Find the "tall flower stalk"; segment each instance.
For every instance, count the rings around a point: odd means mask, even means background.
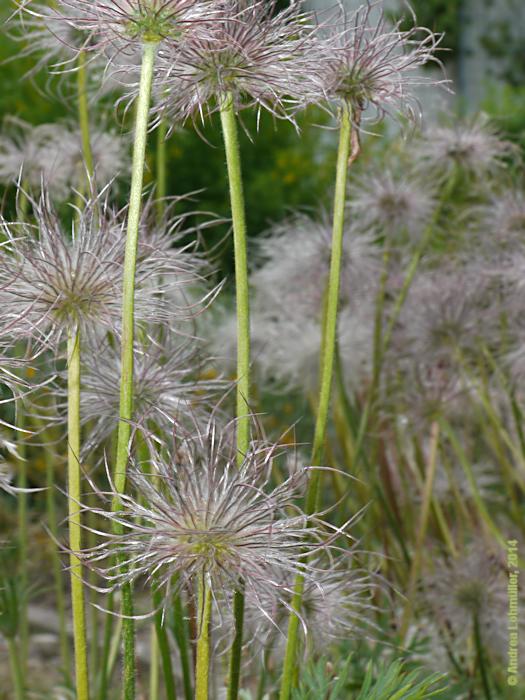
[[[238,133],[232,95],[227,93],[222,100],[220,115],[226,155],[233,226],[235,267],[237,335],[237,377],[236,400],[237,432],[237,461],[241,464],[248,450],[250,425],[249,408],[250,384],[250,321],[245,210]],[[234,608],[235,634],[230,657],[230,669],[228,691],[228,700],[234,700],[238,695],[243,632],[244,600],[242,590],[238,589],[234,594]]]
[[[71,582],[71,592],[73,623],[76,695],[79,700],[89,700],[89,686],[86,629],[83,583],[80,573],[80,562],[78,555],[82,548],[80,504],[81,491],[80,454],[80,334],[78,328],[70,328],[68,332],[67,351],[68,399],[68,489],[69,535]]]
[[[114,473],[114,481],[117,494],[123,494],[125,489],[133,406],[133,360],[135,277],[144,170],[151,91],[155,58],[158,44],[146,41],[143,45],[142,63],[138,98],[136,108],[135,138],[133,151],[132,172],[123,278],[120,397],[120,404],[116,459]],[[124,695],[125,700],[132,700],[135,695],[135,657],[133,603],[131,585],[126,583],[122,596],[124,663],[123,675]],[[112,504],[112,509],[117,512],[121,506],[120,498],[116,494]]]
[[[337,317],[341,268],[342,260],[347,177],[352,144],[352,122],[351,107],[345,103],[341,108],[341,120],[336,171],[336,182],[334,202],[331,262],[326,295],[326,308],[324,321],[319,396],[311,461],[315,465],[321,462],[323,455],[333,379],[333,374],[337,332]],[[292,689],[298,640],[299,614],[304,590],[304,576],[300,574],[296,577],[292,607],[296,614],[291,614],[289,618],[287,640],[280,694],[280,700],[288,700]],[[305,512],[310,515],[316,511],[319,494],[320,471],[314,471],[310,479],[306,495]],[[352,154],[353,159],[357,156],[357,148]]]

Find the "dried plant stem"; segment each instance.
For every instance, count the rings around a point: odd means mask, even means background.
[[[326,300],[326,307],[324,327],[319,397],[311,461],[311,465],[318,465],[322,458],[324,446],[332,386],[337,329],[337,317],[343,246],[344,220],[348,166],[351,153],[352,129],[350,109],[345,105],[342,109],[336,172],[336,185],[335,189],[331,260]],[[299,616],[292,613],[289,618],[287,640],[279,700],[288,700],[292,690],[298,640]],[[306,497],[305,512],[310,515],[316,510],[319,493],[320,470],[314,470],[309,481]],[[295,611],[299,612],[304,588],[304,577],[300,575],[296,578],[292,606]]]
[[[208,700],[210,651],[209,639],[212,605],[212,597],[209,585],[204,577],[199,580],[198,601],[198,630],[197,653],[196,669],[195,692],[195,700]]]
[[[80,51],[78,55],[77,64],[77,87],[78,113],[82,144],[82,152],[85,166],[88,177],[92,179],[94,172],[94,167],[90,136],[89,117],[87,90],[87,80],[86,57],[84,51]]]
[[[237,386],[236,403],[238,460],[240,464],[249,447],[250,356],[250,324],[245,205],[244,200],[238,132],[232,96],[227,94],[223,99],[220,111],[222,129],[225,147],[229,183],[234,242],[237,325]],[[235,633],[230,656],[230,665],[227,696],[228,700],[236,700],[239,689],[244,610],[244,596],[242,590],[238,589],[234,592]]]
[[[139,227],[142,199],[142,193],[153,70],[156,56],[157,44],[148,42],[143,45],[142,63],[136,115],[130,196],[124,266],[121,349],[121,364],[119,424],[118,428],[116,462],[113,476],[115,489],[118,494],[124,493],[126,485],[126,476],[133,404],[133,356],[135,276]],[[131,584],[125,584],[122,590],[123,636],[124,657],[123,676],[124,696],[125,700],[132,700],[135,696],[135,652],[133,606]],[[113,511],[118,511],[122,503],[117,495],[114,500],[112,506]]]
[[[80,570],[81,562],[76,554],[81,550],[81,526],[80,503],[81,492],[80,487],[81,478],[79,458],[80,452],[80,335],[77,329],[70,329],[68,336],[67,358],[68,390],[68,491],[71,592],[73,619],[76,694],[77,700],[88,700],[89,694],[86,631],[83,585]]]
[[[8,642],[8,646],[9,660],[11,668],[11,672],[15,694],[14,696],[15,700],[24,700],[25,696],[24,681],[24,676],[22,662],[20,656],[20,652],[17,646],[15,639],[9,637]]]

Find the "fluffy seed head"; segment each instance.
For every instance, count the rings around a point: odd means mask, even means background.
[[[421,182],[421,178],[411,174],[399,174],[387,169],[380,173],[364,175],[351,184],[350,207],[356,219],[356,226],[363,231],[373,231],[382,236],[397,236],[406,232],[412,237],[420,235],[430,221],[436,202],[430,187]]]
[[[231,95],[237,110],[255,105],[264,108],[279,117],[287,116],[287,105],[299,102],[304,103],[308,85],[309,66],[312,62],[311,35],[306,16],[298,12],[298,4],[293,2],[288,9],[277,12],[275,0],[260,0],[250,3],[240,0],[218,3],[218,13],[213,23],[196,25],[188,32],[180,43],[168,43],[159,53],[159,110],[179,122],[198,115],[203,116],[217,110],[227,96]]]
[[[8,243],[1,251],[0,298],[7,319],[18,319],[12,330],[13,336],[22,338],[48,334],[50,340],[59,341],[65,331],[79,327],[86,341],[90,335],[95,339],[102,328],[117,331],[120,326],[125,234],[125,212],[112,211],[102,197],[104,192],[99,198],[88,201],[77,211],[70,238],[45,194],[37,201],[32,201],[33,214],[37,224],[1,222],[2,230]],[[176,307],[168,295],[186,285],[198,284],[202,279],[198,274],[203,267],[188,248],[158,249],[155,237],[144,236],[139,250],[136,275],[136,321],[152,323],[192,317],[196,308],[183,307],[180,301]],[[181,228],[186,217],[174,217],[166,231],[185,235]],[[147,220],[143,219],[141,227],[148,229]],[[171,242],[177,243],[175,235]]]
[[[227,601],[242,580],[247,600],[261,608],[261,600],[281,599],[285,602],[288,591],[281,581],[291,577],[305,565],[305,577],[312,575],[312,567],[304,561],[308,555],[327,548],[327,540],[320,524],[295,508],[293,503],[304,485],[305,471],[301,470],[274,489],[270,485],[270,471],[277,447],[253,440],[239,467],[235,446],[235,423],[219,431],[212,419],[205,429],[198,429],[195,434],[175,440],[171,449],[158,451],[151,445],[151,462],[131,469],[130,477],[136,497],[122,496],[122,511],[115,513],[101,510],[100,515],[116,522],[123,531],[122,536],[105,535],[105,542],[82,555],[86,563],[97,568],[112,586],[140,576],[155,577],[158,585],[168,590],[176,574],[180,585],[193,585],[204,578],[211,586],[215,600],[223,596]],[[116,550],[126,562],[126,572],[114,565],[113,555]]]
[[[423,85],[438,85],[447,83],[420,72],[420,68],[430,62],[439,63],[435,53],[442,37],[420,26],[406,31],[401,29],[401,21],[390,27],[381,10],[377,19],[375,13],[378,3],[368,2],[350,15],[340,1],[336,10],[321,29],[327,35],[320,39],[319,52],[320,67],[319,71],[323,79],[325,96],[332,102],[348,104],[356,121],[367,108],[373,108],[378,119],[383,117],[385,113],[402,113],[410,117],[418,116],[419,110],[418,102],[413,92],[415,87]]]
[[[457,169],[477,178],[496,172],[505,165],[505,159],[515,151],[514,147],[500,137],[485,114],[480,114],[472,119],[449,126],[433,126],[426,131],[415,152],[420,160],[421,166],[427,173],[429,168],[437,176],[448,177]]]
[[[213,398],[222,390],[226,389],[225,383],[219,380],[207,380],[199,378],[200,371],[206,363],[199,353],[196,340],[171,333],[167,340],[159,333],[155,333],[143,342],[137,343],[134,356],[134,419],[138,425],[157,425],[169,433],[175,425],[188,425],[191,421],[204,422]],[[110,436],[118,424],[120,394],[115,377],[120,376],[120,349],[105,342],[87,350],[83,356],[81,407],[82,421],[91,424],[86,443],[86,449],[94,448]]]

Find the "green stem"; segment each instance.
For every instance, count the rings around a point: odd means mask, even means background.
[[[474,621],[474,636],[477,658],[477,665],[480,675],[482,683],[484,694],[486,700],[491,700],[491,694],[487,671],[487,666],[485,662],[485,657],[483,651],[481,632],[479,622],[479,618],[475,614]]]
[[[238,132],[232,95],[228,94],[222,100],[220,111],[222,129],[226,155],[233,229],[234,244],[237,326],[237,371],[236,404],[237,454],[238,464],[241,465],[249,446],[250,412],[250,324],[245,205],[244,200]],[[235,635],[230,654],[230,667],[227,696],[228,700],[236,700],[239,686],[243,631],[244,601],[242,587],[235,592],[234,608],[235,612]]]
[[[250,359],[250,342],[249,297],[247,259],[245,205],[244,201],[238,134],[232,96],[228,94],[222,101],[220,114],[226,154],[229,183],[234,242],[237,322],[237,430],[238,459],[241,463],[248,449],[249,441]]]
[[[25,696],[24,681],[24,675],[19,651],[17,647],[16,642],[13,638],[8,638],[8,648],[11,671],[16,700],[24,700]]]
[[[209,638],[212,604],[212,599],[211,590],[204,577],[199,580],[198,601],[198,632],[197,651],[195,700],[208,700],[210,651],[209,642]]]
[[[65,593],[60,556],[57,545],[54,543],[58,541],[58,528],[55,499],[54,466],[54,457],[47,446],[44,450],[46,467],[46,501],[48,526],[53,539],[52,545],[52,564],[55,587],[56,602],[59,621],[59,642],[66,681],[70,679],[70,659],[69,642],[66,624]]]
[[[187,624],[184,617],[181,596],[180,592],[175,594],[173,605],[173,632],[179,651],[182,670],[184,694],[185,700],[193,700],[192,687],[192,676],[190,668],[190,663],[188,651],[188,639]]]
[[[322,365],[319,398],[311,461],[312,466],[319,465],[323,454],[332,386],[337,327],[337,317],[343,246],[344,220],[348,166],[351,144],[351,116],[349,108],[345,106],[342,110],[337,161],[331,260],[327,292]],[[299,616],[292,612],[289,619],[287,641],[279,700],[288,700],[292,689],[298,639]],[[320,470],[313,470],[307,489],[305,508],[307,515],[316,511],[319,492]],[[296,579],[292,604],[293,610],[299,612],[304,588],[304,577],[300,574]]]
[[[76,696],[78,700],[88,700],[89,696],[86,632],[83,586],[80,569],[81,565],[77,553],[81,551],[81,539],[80,488],[81,478],[79,458],[80,452],[80,336],[78,330],[70,329],[68,336],[67,360],[68,376],[68,490],[70,562],[75,666]]]
[[[159,683],[160,679],[159,668],[159,649],[158,638],[156,630],[156,623],[150,624],[150,672],[149,695],[149,700],[159,700]]]
[[[165,120],[162,120],[157,129],[156,169],[156,193],[157,219],[161,222],[165,211],[165,199],[167,192],[166,150],[166,144],[167,124]]]
[[[167,700],[176,700],[175,682],[173,672],[169,645],[169,641],[165,626],[163,623],[163,610],[159,609],[162,601],[162,594],[158,589],[154,589],[152,595],[154,607],[158,609],[154,618],[154,624],[156,639],[157,652],[160,652],[160,656],[162,667]],[[156,664],[158,665],[158,658]]]
[[[21,432],[22,438],[19,443],[18,450],[19,459],[18,464],[17,486],[21,489],[17,501],[18,537],[18,550],[19,558],[18,562],[20,585],[23,594],[23,602],[20,609],[20,630],[19,634],[20,642],[20,656],[19,660],[23,668],[25,668],[27,658],[29,637],[27,609],[28,565],[28,496],[25,490],[27,486],[27,452],[24,432]],[[18,431],[26,431],[26,419],[22,401],[16,419]]]
[[[87,88],[87,76],[85,51],[81,50],[78,55],[77,64],[77,87],[78,113],[82,145],[82,153],[87,174],[89,179],[93,178],[94,170],[94,165],[90,138],[89,115]]]
[[[116,461],[113,479],[116,492],[112,506],[114,512],[120,510],[121,502],[119,495],[125,491],[133,402],[133,359],[135,275],[141,207],[149,112],[153,72],[157,48],[157,43],[144,43],[143,50],[141,72],[138,99],[136,107],[136,117],[126,243],[124,264],[121,349],[120,403]],[[133,601],[131,584],[124,584],[122,589],[123,639],[124,656],[123,669],[124,700],[133,700],[135,696],[135,651],[133,609]],[[120,535],[120,528],[116,527],[116,532]]]

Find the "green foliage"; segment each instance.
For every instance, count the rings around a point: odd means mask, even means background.
[[[377,677],[374,682],[372,666],[369,667],[363,686],[356,700],[422,700],[433,697],[442,696],[445,689],[441,684],[445,677],[435,674],[421,680],[419,671],[406,672],[401,661],[395,661],[389,665],[381,668]]]
[[[359,700],[424,700],[438,696],[442,697],[445,690],[442,684],[444,677],[437,674],[422,678],[419,670],[407,671],[401,661],[397,660],[387,665],[382,666],[376,671],[370,662],[362,686],[354,692],[352,684],[352,656],[346,662],[342,662],[335,671],[327,661],[322,659],[302,670],[298,688],[295,689],[292,696],[293,700],[340,700],[344,698]]]

